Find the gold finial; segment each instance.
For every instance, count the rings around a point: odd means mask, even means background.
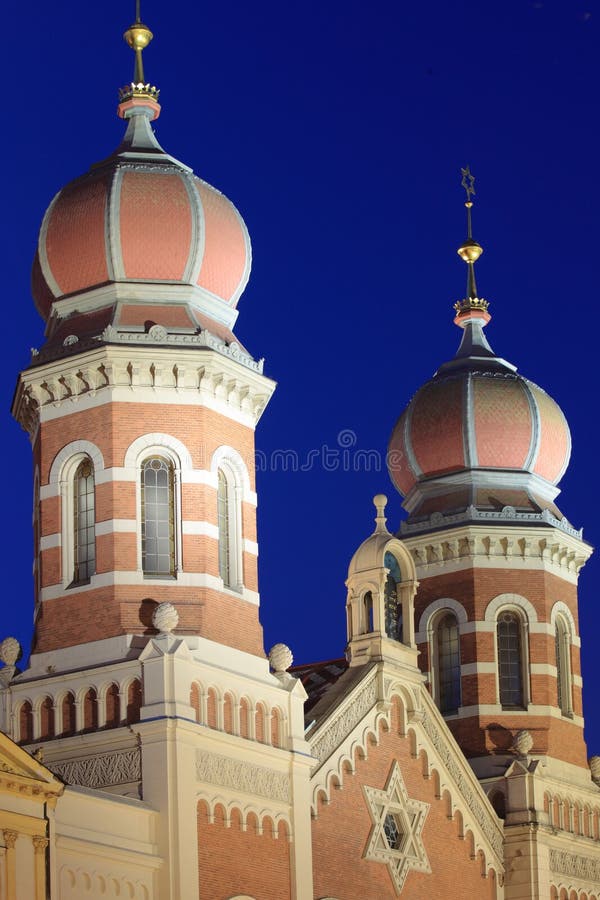
[[[473,202],[470,198],[476,194],[474,186],[475,178],[470,171],[469,165],[461,169],[462,176],[461,185],[465,190],[467,198],[465,204],[467,212],[467,239],[457,250],[458,255],[468,264],[467,297],[462,301],[457,302],[454,307],[458,314],[473,309],[487,311],[488,305],[487,301],[478,298],[475,279],[474,264],[484,251],[480,244],[473,239],[472,232],[472,212]]]
[[[140,6],[140,0],[136,0],[136,14],[134,23],[124,32],[123,38],[135,54],[134,78],[132,83],[119,90],[120,102],[126,101],[136,97],[147,97],[155,101],[158,101],[159,90],[145,81],[142,53],[153,38],[153,32],[141,21]]]

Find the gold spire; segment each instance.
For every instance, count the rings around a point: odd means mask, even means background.
[[[478,298],[475,277],[474,264],[484,251],[480,244],[473,239],[472,232],[472,211],[473,203],[471,198],[476,193],[474,187],[475,177],[471,174],[469,166],[465,168],[461,168],[462,179],[461,184],[465,190],[467,198],[465,204],[467,212],[467,240],[458,248],[457,253],[468,264],[467,295],[465,299],[454,304],[454,308],[458,314],[474,309],[487,311],[488,302],[482,298]]]
[[[127,85],[119,91],[119,97],[121,102],[134,98],[148,98],[158,101],[159,90],[145,81],[142,53],[153,38],[153,32],[141,21],[140,6],[140,0],[136,0],[136,14],[134,23],[125,31],[123,37],[135,54],[134,78],[130,85]]]

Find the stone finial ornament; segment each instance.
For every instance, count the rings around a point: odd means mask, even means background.
[[[277,674],[282,674],[293,664],[293,655],[289,647],[282,643],[276,643],[271,649],[268,655],[270,664],[273,670]]]
[[[373,503],[376,509],[376,516],[375,520],[376,526],[376,532],[383,532],[387,531],[386,526],[386,521],[385,510],[388,500],[387,496],[383,494],[378,494],[373,497]]]
[[[592,756],[589,760],[589,765],[592,779],[596,784],[600,785],[600,756]]]
[[[523,757],[527,756],[531,750],[534,742],[531,733],[527,730],[524,729],[517,732],[513,739],[513,743],[512,745],[518,756]]]
[[[6,637],[0,644],[0,660],[7,666],[14,666],[21,655],[21,647],[18,641],[13,637]]]
[[[155,628],[162,634],[169,634],[177,627],[179,620],[179,615],[175,607],[169,602],[162,602],[156,608],[153,613],[152,622]]]

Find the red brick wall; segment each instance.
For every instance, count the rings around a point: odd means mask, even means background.
[[[394,760],[398,760],[409,797],[429,803],[430,808],[421,834],[432,870],[431,875],[409,870],[402,893],[411,900],[445,900],[459,896],[488,900],[495,898],[495,879],[482,877],[480,862],[471,858],[471,841],[459,839],[457,822],[447,819],[445,800],[436,799],[433,779],[424,778],[422,761],[412,758],[408,739],[399,736],[397,719],[394,713],[391,732],[382,732],[379,746],[370,745],[367,760],[357,759],[355,775],[345,773],[341,790],[333,788],[329,805],[320,804],[318,816],[313,822],[313,862],[315,897],[331,896],[351,900],[395,900],[397,894],[385,863],[362,859],[371,834],[372,823],[362,785],[384,789]]]
[[[237,449],[248,468],[251,488],[254,489],[254,433],[252,429],[207,408],[173,404],[120,403],[114,402],[85,410],[74,412],[42,424],[39,435],[40,469],[40,484],[46,485],[50,468],[58,452],[69,442],[83,437],[98,446],[103,454],[105,467],[122,466],[126,451],[136,438],[147,433],[164,433],[174,436],[184,443],[190,453],[194,468],[208,468],[214,451],[221,445],[228,445]]]
[[[565,603],[571,612],[578,629],[577,588],[556,575],[542,571],[511,569],[472,569],[421,579],[415,600],[415,613],[417,625],[425,608],[433,601],[444,598],[453,598],[464,605],[469,621],[483,621],[488,603],[500,594],[517,594],[527,599],[535,608],[539,623],[549,623],[552,608],[557,601]],[[587,750],[583,737],[583,729],[566,717],[525,715],[503,710],[495,716],[483,715],[457,720],[449,720],[449,726],[467,757],[509,749],[515,732],[524,728],[530,730],[534,739],[533,752],[546,754],[583,767],[587,767]],[[498,703],[496,674],[479,672],[462,677],[462,706]],[[496,637],[494,632],[472,633],[461,635],[461,664],[479,662],[496,663]],[[558,712],[556,677],[544,674],[529,675],[532,704],[552,707]],[[554,635],[529,632],[527,638],[530,663],[556,665]],[[582,716],[581,688],[573,684],[572,695],[574,715]],[[580,657],[578,648],[571,646],[572,674],[580,675]],[[423,672],[429,669],[428,648],[421,644],[419,662]]]
[[[38,653],[123,634],[155,633],[151,625],[152,612],[158,602],[169,601],[176,605],[179,615],[178,632],[199,634],[209,639],[264,657],[262,630],[258,617],[258,607],[228,594],[224,595],[216,591],[195,587],[186,587],[165,581],[165,585],[120,585],[91,589],[75,594],[68,591],[59,599],[43,602],[36,626],[33,652]]]
[[[260,835],[256,816],[249,814],[246,824],[246,830],[242,830],[241,816],[238,810],[233,810],[227,828],[223,808],[217,806],[214,816],[214,823],[210,823],[206,803],[199,802],[197,819],[199,856],[199,900],[225,900],[238,894],[247,894],[258,900],[291,900],[290,871],[290,846],[284,826],[280,826],[277,839],[273,838],[272,821],[266,816],[262,821],[262,833]]]
[[[95,588],[74,594],[66,590],[60,600],[45,602],[43,612],[38,621],[34,641],[34,653],[121,634],[145,632],[150,626],[150,617],[140,604],[149,597],[158,602],[168,600],[176,604],[180,615],[180,628],[246,651],[263,655],[262,635],[257,608],[228,593],[198,588],[188,588],[167,580],[163,585],[116,586],[111,588]],[[41,424],[34,452],[39,462],[41,485],[47,484],[51,465],[62,447],[82,437],[98,446],[107,468],[124,466],[126,449],[141,435],[154,432],[170,434],[186,445],[196,469],[207,469],[216,448],[225,444],[236,448],[246,463],[252,488],[254,484],[254,433],[251,428],[237,423],[210,409],[168,404],[114,403],[74,412]],[[96,570],[98,574],[120,571],[137,571],[138,549],[135,534],[117,533],[98,536],[96,544]],[[116,481],[96,485],[96,520],[100,522],[114,518],[135,519],[139,513],[136,507],[136,484]],[[200,572],[219,577],[218,540],[208,536],[185,534],[182,540],[182,559],[184,572]],[[184,484],[181,501],[183,520],[217,522],[216,490],[208,486]],[[61,548],[52,547],[43,551],[40,561],[41,583],[44,588],[61,584]],[[60,499],[53,497],[41,502],[40,534],[60,533]],[[243,553],[244,584],[249,590],[258,591],[256,555]],[[256,509],[245,501],[242,509],[244,538],[256,540]]]

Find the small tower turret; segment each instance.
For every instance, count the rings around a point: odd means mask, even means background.
[[[414,563],[405,545],[390,533],[386,526],[385,509],[388,497],[379,493],[372,499],[376,508],[375,529],[372,535],[363,542],[354,555],[349,566],[347,583],[347,608],[348,652],[350,665],[361,665],[370,660],[389,658],[416,666],[416,650],[414,632],[414,598],[417,586]]]

